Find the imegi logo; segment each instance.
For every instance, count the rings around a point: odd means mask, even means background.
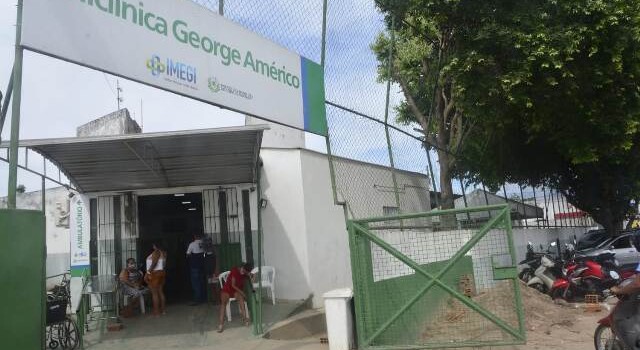
[[[162,63],[160,57],[156,55],[154,55],[150,59],[146,61],[146,67],[151,71],[152,75],[157,77],[158,76],[166,71],[166,65]]]
[[[186,83],[195,85],[197,82],[197,72],[196,67],[168,58],[166,60],[162,60],[159,55],[154,55],[146,61],[146,66],[154,77],[164,75],[171,80],[178,83]]]

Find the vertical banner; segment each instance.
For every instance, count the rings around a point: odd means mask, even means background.
[[[71,200],[70,225],[70,243],[71,273],[73,277],[81,277],[84,271],[90,269],[90,245],[89,204],[89,199],[84,195],[76,194]]]

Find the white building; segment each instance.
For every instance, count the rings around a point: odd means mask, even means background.
[[[65,257],[71,256],[72,268],[88,268],[93,275],[117,273],[127,258],[134,257],[141,261],[149,254],[151,241],[160,241],[169,253],[167,295],[175,301],[189,296],[190,290],[184,250],[194,233],[210,234],[217,246],[222,270],[246,260],[256,260],[258,256],[258,229],[262,227],[262,264],[276,267],[276,298],[286,300],[310,299],[314,307],[322,306],[321,295],[327,291],[352,285],[350,259],[344,207],[334,204],[328,157],[324,154],[304,149],[304,133],[278,125],[261,125],[249,118],[245,127],[145,134],[129,133],[138,129],[125,110],[77,128],[84,137],[21,141],[21,147],[28,147],[56,162],[77,188],[77,192],[64,189],[47,192],[48,221],[59,220],[60,216],[50,210],[59,206],[68,214],[70,228],[48,225],[48,236],[64,237],[64,244],[48,240],[49,252]],[[348,186],[341,186],[342,191],[357,191],[359,195],[370,198],[365,207],[353,208],[355,212],[375,216],[396,213],[398,205],[389,168],[342,158],[334,158],[334,163],[342,170],[340,181],[355,181]],[[395,170],[400,206],[415,212],[429,212],[429,183],[427,175]],[[49,264],[49,275],[58,272],[62,266]],[[41,197],[37,192],[20,196],[24,201],[28,197]],[[354,194],[341,192],[338,196],[351,198]],[[65,208],[72,192],[69,211]]]

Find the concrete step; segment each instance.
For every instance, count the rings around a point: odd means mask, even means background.
[[[278,340],[298,340],[313,337],[317,337],[326,334],[326,321],[325,314],[323,309],[314,309],[301,312],[292,317],[277,323],[268,330],[263,336],[264,338]]]

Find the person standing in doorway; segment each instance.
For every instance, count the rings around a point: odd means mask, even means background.
[[[193,291],[193,302],[189,305],[194,306],[206,302],[206,294],[204,254],[205,252],[203,248],[202,236],[199,234],[195,234],[193,242],[190,243],[186,252],[189,263],[191,283]]]
[[[146,258],[146,268],[145,281],[151,291],[153,304],[153,315],[158,316],[161,314],[166,314],[166,301],[164,291],[164,287],[166,276],[165,270],[167,254],[158,241],[153,244],[153,252]]]

